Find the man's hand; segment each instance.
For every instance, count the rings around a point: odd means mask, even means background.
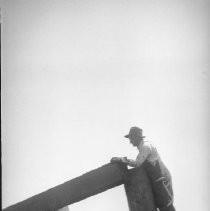
[[[113,157],[111,160],[112,163],[115,162],[123,163],[128,164],[128,160],[127,157]]]

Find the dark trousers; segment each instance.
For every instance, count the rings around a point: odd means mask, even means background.
[[[175,211],[175,209],[173,205],[173,193],[171,177],[161,177],[155,181],[152,182],[152,186],[155,200],[157,206],[159,210],[160,211]]]
[[[158,161],[154,164],[151,163],[147,161],[145,161],[144,164],[144,166],[149,177],[151,181],[154,198],[156,205],[157,208],[161,211],[175,211],[175,209],[173,205],[173,195],[172,182],[170,173],[164,164],[160,161]]]

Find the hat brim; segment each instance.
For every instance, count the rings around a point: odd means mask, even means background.
[[[129,134],[124,136],[125,138],[129,138],[130,137]],[[145,136],[141,136],[141,138],[145,138]]]

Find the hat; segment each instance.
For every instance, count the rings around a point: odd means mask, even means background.
[[[126,138],[127,138],[135,136],[138,136],[142,138],[145,138],[145,136],[142,136],[142,132],[143,132],[141,128],[137,127],[131,127],[128,135],[123,136]]]

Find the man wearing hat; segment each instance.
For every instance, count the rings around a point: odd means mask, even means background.
[[[131,127],[128,135],[125,135],[125,138],[128,138],[133,146],[138,148],[139,152],[137,156],[136,160],[127,159],[127,157],[115,157],[111,159],[111,162],[122,162],[129,166],[134,167],[138,167],[143,166],[149,177],[151,182],[155,201],[157,208],[161,211],[175,211],[173,204],[173,193],[171,177],[170,173],[164,164],[161,160],[156,148],[152,145],[149,141],[145,140],[145,136],[142,135],[142,129],[138,127]]]

